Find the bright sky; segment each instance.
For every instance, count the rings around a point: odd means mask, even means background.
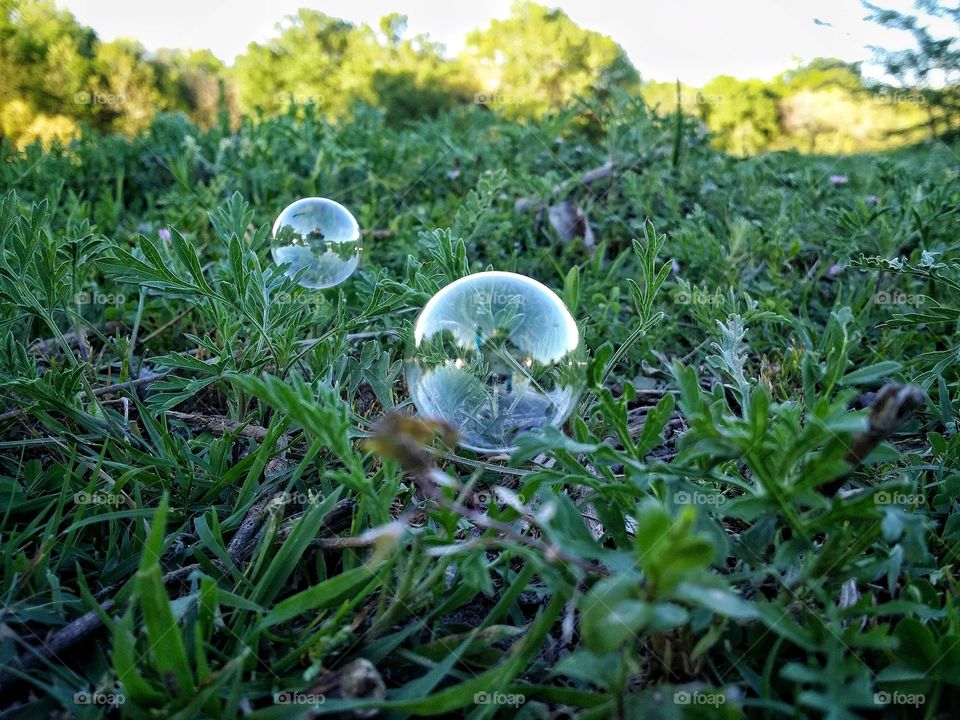
[[[560,0],[541,0],[544,4],[561,7],[579,25],[611,36],[624,48],[644,79],[680,80],[698,86],[720,73],[766,79],[815,57],[835,57],[850,61],[866,60],[872,56],[867,45],[902,46],[902,36],[863,20],[866,12],[858,0]],[[58,0],[59,5],[68,9],[107,41],[123,36],[134,37],[150,49],[163,47],[208,48],[229,64],[252,41],[261,42],[275,33],[275,24],[301,7],[311,7],[334,17],[375,25],[381,16],[395,11],[409,16],[408,32],[426,34],[445,45],[449,55],[461,50],[467,32],[509,14],[511,0],[485,0],[481,2],[455,2],[448,0],[229,0]],[[909,0],[876,0],[882,6],[909,8]]]

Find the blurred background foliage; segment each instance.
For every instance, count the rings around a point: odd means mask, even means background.
[[[134,40],[101,41],[95,32],[49,0],[0,0],[0,137],[20,149],[37,142],[45,148],[76,139],[84,130],[138,134],[161,112],[181,112],[201,127],[237,127],[241,116],[267,117],[286,112],[289,107],[314,104],[328,120],[350,117],[360,105],[376,108],[393,124],[430,117],[454,106],[475,103],[513,119],[534,118],[583,98],[602,99],[616,90],[638,95],[664,115],[680,110],[699,121],[717,148],[739,155],[791,148],[805,153],[838,154],[880,150],[957,133],[960,52],[956,37],[932,37],[924,18],[958,19],[959,10],[923,0],[914,15],[865,6],[874,21],[913,34],[915,48],[876,53],[890,81],[888,85],[866,79],[858,65],[822,57],[767,81],[718,76],[700,88],[643,80],[620,46],[608,37],[577,26],[565,13],[530,2],[516,2],[510,16],[469,34],[464,51],[452,58],[426,35],[408,37],[404,15],[386,15],[376,28],[327,16],[315,10],[301,10],[278,25],[275,36],[262,44],[254,43],[228,67],[207,50],[147,50]]]

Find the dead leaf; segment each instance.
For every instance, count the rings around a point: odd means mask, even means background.
[[[548,221],[562,242],[569,242],[577,238],[582,238],[586,248],[593,248],[595,244],[595,236],[587,217],[574,202],[567,200],[555,205],[551,205],[548,209]]]

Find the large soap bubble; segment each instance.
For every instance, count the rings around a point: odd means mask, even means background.
[[[482,272],[459,279],[440,290],[426,305],[414,325],[411,356],[406,365],[406,378],[414,404],[421,415],[445,420],[459,431],[463,448],[485,453],[509,452],[515,449],[515,439],[520,433],[550,425],[560,426],[573,411],[584,382],[583,356],[578,328],[568,309],[554,292],[531,278],[508,272]]]
[[[276,263],[289,265],[287,273],[291,278],[306,267],[306,272],[298,283],[305,287],[317,289],[332,287],[342,282],[352,274],[359,264],[361,249],[361,233],[357,222],[351,213],[339,203],[325,198],[313,197],[298,200],[286,207],[277,218],[273,227],[272,256]]]

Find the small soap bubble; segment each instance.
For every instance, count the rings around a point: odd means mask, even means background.
[[[302,270],[307,269],[298,283],[305,287],[315,289],[327,288],[340,284],[354,272],[359,264],[361,249],[361,234],[357,221],[347,209],[335,201],[324,198],[312,197],[298,200],[286,207],[277,218],[274,224],[271,251],[274,262],[290,266],[286,270],[287,276],[294,277]]]
[[[514,451],[518,434],[548,426],[561,426],[575,407],[584,383],[584,356],[577,324],[560,298],[544,285],[526,276],[505,272],[481,272],[460,279],[444,287],[428,301],[415,323],[406,372],[407,383],[416,408],[421,415],[446,421],[459,431],[461,446],[480,453],[498,453]]]

